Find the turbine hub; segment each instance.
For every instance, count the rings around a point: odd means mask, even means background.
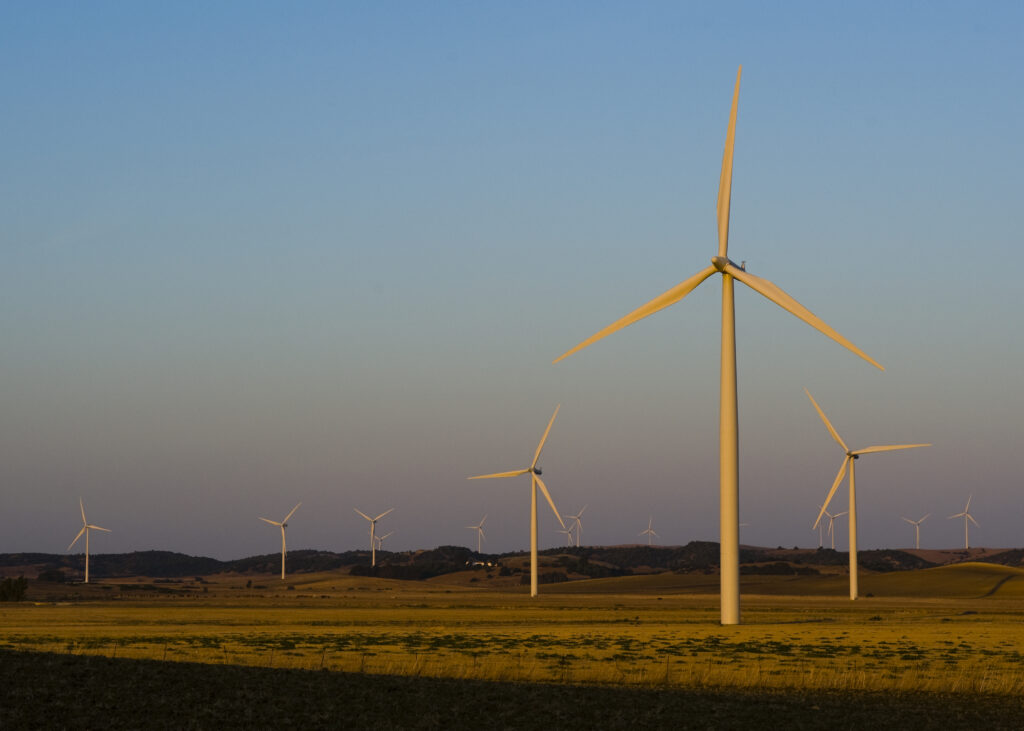
[[[722,256],[716,256],[711,259],[711,261],[716,270],[720,272],[724,272],[725,268],[729,262],[729,258]]]
[[[542,471],[540,467],[539,466],[535,466],[532,468],[532,472],[537,475],[541,475]]]
[[[848,455],[854,460],[855,460],[859,459],[860,455],[854,454],[852,454]]]

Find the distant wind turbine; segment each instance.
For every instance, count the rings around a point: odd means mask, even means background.
[[[286,538],[286,530],[289,520],[301,504],[301,501],[288,513],[283,520],[279,522],[260,517],[259,519],[269,524],[280,527],[282,540],[281,559],[281,580],[285,579]]]
[[[902,520],[914,526],[915,540],[915,549],[919,549],[919,532],[920,524],[924,522],[931,514],[928,514],[916,521],[910,519],[902,516]]]
[[[728,257],[728,242],[734,145],[741,72],[741,66],[737,74],[722,163],[717,204],[718,249],[709,266],[587,339],[557,358],[557,362],[615,332],[681,300],[705,280],[716,273],[722,275],[720,406],[720,564],[721,620],[722,625],[738,624],[740,620],[739,565],[739,525],[738,422],[735,333],[734,278],[880,369],[880,365],[772,282],[748,273],[743,263],[738,265]],[[700,349],[704,343],[694,343]]]
[[[832,437],[846,453],[834,483],[823,505],[815,524],[817,527],[831,500],[849,469],[849,546],[850,576],[850,597],[853,601],[858,598],[857,551],[857,537],[855,479],[855,463],[863,454],[931,446],[930,444],[918,444],[875,446],[851,451],[842,440],[810,393],[805,389],[810,400]]]
[[[575,543],[576,547],[580,547],[580,538],[582,531],[582,526],[581,517],[587,506],[585,505],[574,515],[567,515],[566,517],[573,521],[573,527],[575,530]]]
[[[544,445],[560,408],[558,404],[537,447],[530,467],[524,469],[469,477],[470,480],[477,479],[506,478],[516,477],[527,474],[531,475],[531,511],[530,515],[531,527],[531,597],[538,595],[538,527],[537,504],[537,488],[539,487],[554,513],[556,518],[563,529],[565,525],[546,486],[540,477],[542,473],[538,463]]]
[[[481,543],[485,538],[483,526],[486,520],[487,515],[485,514],[479,524],[470,526],[466,526],[466,528],[477,532],[478,545],[477,554],[481,553]]]
[[[83,524],[82,528],[68,547],[68,552],[83,535],[85,535],[85,574],[84,583],[89,583],[89,530],[97,530],[105,532],[111,532],[110,530],[99,526],[90,524],[87,522],[84,510],[84,505],[80,497],[80,507]]]
[[[964,518],[965,528],[965,550],[969,548],[968,521],[975,524],[976,527],[980,527],[974,519],[969,513],[969,509],[970,503],[973,497],[973,493],[969,498],[963,512],[951,516],[947,519],[952,519],[962,517]]]
[[[382,536],[375,537],[376,543],[377,543],[376,548],[378,550],[382,550],[382,546],[384,541],[389,537],[394,534],[394,531],[390,531]]]
[[[375,566],[375,555],[377,547],[375,539],[375,526],[378,521],[394,510],[394,508],[388,510],[373,518],[354,507],[355,512],[356,512],[370,522],[370,539],[371,561],[371,566]]]
[[[648,535],[648,546],[652,545],[652,537],[658,537],[658,535],[652,528],[652,522],[653,518],[652,515],[649,519],[649,524],[647,528],[639,533],[638,536]]]
[[[824,513],[828,518],[828,524],[827,533],[830,537],[831,541],[831,549],[835,551],[835,541],[834,520],[848,514],[848,511],[835,514],[830,514],[826,509]]]
[[[566,529],[556,529],[558,533],[565,534],[567,541],[567,546],[572,546],[573,542],[573,527],[571,526]]]

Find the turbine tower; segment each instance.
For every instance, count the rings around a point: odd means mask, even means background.
[[[902,520],[914,526],[915,540],[915,549],[919,549],[919,532],[920,524],[924,522],[931,514],[928,514],[916,521],[910,519],[902,516]]]
[[[965,550],[969,549],[968,521],[974,523],[976,527],[980,527],[974,519],[969,513],[969,508],[973,495],[970,495],[963,512],[951,516],[947,519],[952,519],[962,517],[964,518],[965,528]]]
[[[479,524],[470,526],[466,526],[466,528],[477,532],[478,545],[477,554],[481,553],[481,543],[485,538],[483,527],[484,523],[486,520],[487,515],[485,514]]]
[[[652,521],[653,519],[651,515],[649,518],[649,524],[647,528],[639,533],[638,536],[648,535],[648,546],[652,545],[652,537],[658,537],[658,535],[652,528]]]
[[[531,479],[531,511],[530,515],[531,533],[531,598],[538,595],[538,528],[537,505],[537,488],[539,487],[563,529],[565,525],[546,486],[540,477],[542,473],[538,463],[542,450],[560,408],[558,404],[537,447],[530,467],[520,470],[469,477],[470,480],[477,479],[505,478],[516,477],[530,473]]]
[[[832,437],[844,449],[845,455],[838,474],[815,523],[817,526],[828,507],[833,496],[846,475],[847,467],[849,471],[849,550],[850,572],[850,597],[853,601],[858,598],[857,551],[857,523],[855,483],[855,461],[865,454],[930,446],[930,444],[918,444],[875,446],[851,451],[842,440],[810,393],[805,389],[810,400]]]
[[[581,517],[587,506],[585,505],[574,515],[566,515],[566,517],[573,521],[573,528],[575,531],[575,543],[576,547],[580,547],[580,538],[582,530],[582,526]]]
[[[89,583],[89,530],[97,530],[105,532],[111,532],[110,530],[96,525],[88,524],[84,510],[84,505],[80,497],[80,507],[83,524],[82,528],[68,547],[68,552],[83,535],[85,535],[85,574],[84,583]]]
[[[728,239],[735,130],[742,66],[737,74],[724,151],[717,203],[718,249],[709,266],[589,338],[557,358],[557,362],[607,336],[681,300],[707,278],[717,273],[722,275],[721,371],[720,380],[720,553],[721,621],[723,625],[738,624],[740,620],[739,570],[739,525],[738,422],[735,332],[734,290],[733,281],[738,280],[880,369],[880,365],[773,283],[748,273],[743,264],[737,265],[728,257]]]
[[[279,522],[260,517],[259,519],[271,525],[279,526],[281,531],[282,544],[281,555],[281,580],[285,579],[286,536],[285,533],[289,520],[301,504],[300,502],[287,514],[283,520]]]
[[[394,508],[388,510],[373,518],[370,517],[358,509],[354,508],[355,511],[370,522],[370,539],[371,561],[371,566],[375,567],[375,555],[377,547],[375,539],[375,526],[378,521],[394,510]]]

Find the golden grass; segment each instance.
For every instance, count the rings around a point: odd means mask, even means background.
[[[835,595],[777,596],[780,587],[809,592],[819,581],[793,581],[787,577],[750,577],[744,598],[744,626],[722,627],[718,625],[718,599],[706,585],[713,577],[643,576],[544,587],[542,596],[531,600],[526,594],[322,574],[275,580],[262,577],[247,590],[239,577],[212,577],[208,593],[138,600],[0,606],[0,647],[171,661],[355,671],[411,676],[697,688],[762,688],[1020,694],[1024,689],[1024,625],[1020,612],[1024,572],[1003,567],[967,564],[919,572],[866,576],[862,585],[877,596],[854,603]],[[935,598],[936,590],[947,591],[949,598]],[[910,596],[886,595],[899,590]]]

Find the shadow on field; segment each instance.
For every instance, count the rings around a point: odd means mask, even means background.
[[[698,690],[513,684],[178,663],[0,650],[0,728],[342,728],[370,726],[375,729],[548,729],[727,728],[848,729],[873,727],[909,729],[955,728],[1018,729],[1024,727],[1024,701],[1015,697],[958,695]]]

